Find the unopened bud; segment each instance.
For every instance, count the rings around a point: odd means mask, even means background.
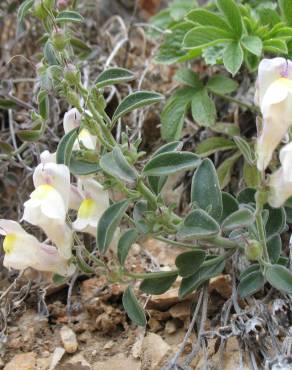
[[[71,63],[67,65],[64,70],[64,77],[67,82],[71,85],[77,85],[80,81],[80,75],[78,69]]]
[[[34,9],[34,15],[40,19],[45,19],[47,16],[48,15],[46,10],[44,6],[44,4],[42,0],[35,0],[34,6],[33,11]]]
[[[245,252],[246,258],[251,261],[255,261],[261,258],[263,250],[261,243],[256,240],[252,240],[246,245]]]
[[[82,111],[82,108],[81,108],[79,96],[73,91],[69,91],[66,96],[67,96],[67,99],[70,105],[74,106],[79,110],[77,111]]]
[[[59,30],[53,32],[52,37],[51,36],[52,43],[56,50],[60,51],[60,52],[64,50],[69,40],[69,39],[62,30],[59,29]]]
[[[59,10],[63,10],[67,8],[70,4],[70,0],[57,0],[57,7]]]

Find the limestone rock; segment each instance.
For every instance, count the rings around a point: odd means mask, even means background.
[[[162,337],[158,335],[153,333],[149,333],[144,339],[142,345],[142,352],[141,354],[142,366],[141,370],[156,370],[161,369],[162,365],[164,361],[170,354],[170,346],[164,341]]]
[[[74,353],[76,352],[78,348],[78,344],[77,340],[76,335],[72,329],[67,326],[63,326],[60,332],[61,340],[66,352],[69,353]]]
[[[4,370],[37,370],[36,363],[36,354],[33,352],[28,352],[30,353],[25,353],[17,355],[15,355],[11,361],[4,367]]]

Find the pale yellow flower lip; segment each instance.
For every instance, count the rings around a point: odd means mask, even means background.
[[[5,252],[6,253],[8,254],[12,252],[16,241],[17,239],[17,235],[13,234],[7,234],[4,239],[3,244],[3,248]]]
[[[97,205],[95,201],[93,199],[89,198],[85,198],[82,202],[79,208],[78,213],[78,217],[81,218],[86,219],[92,217],[95,213],[97,209]]]
[[[55,190],[53,186],[48,184],[41,184],[43,185],[39,185],[31,194],[31,198],[37,200],[44,200],[48,196],[50,192]]]

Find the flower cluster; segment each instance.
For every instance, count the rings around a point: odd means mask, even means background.
[[[262,128],[257,143],[257,166],[259,171],[264,171],[270,163],[274,152],[283,139],[288,138],[286,141],[289,141],[289,130],[292,125],[292,62],[283,58],[263,59],[259,65],[257,87],[255,101],[260,107],[263,120]],[[280,156],[281,167],[270,176],[269,181],[270,191],[268,199],[269,203],[272,207],[280,207],[292,194],[292,143],[287,143],[280,151]]]
[[[78,177],[76,185],[71,183],[69,169],[66,165],[56,163],[56,155],[45,151],[41,155],[41,162],[35,169],[33,175],[34,189],[29,198],[24,204],[24,210],[22,220],[41,228],[46,235],[51,244],[39,241],[32,235],[26,232],[19,223],[11,220],[0,219],[0,234],[4,235],[3,248],[5,253],[4,262],[4,267],[22,270],[29,267],[42,271],[52,272],[64,276],[71,275],[75,269],[72,259],[72,250],[74,243],[74,231],[89,233],[95,237],[98,221],[102,214],[109,205],[109,199],[108,192],[91,176]],[[82,128],[72,150],[78,150],[82,144],[87,149],[95,149],[97,144],[96,138],[91,135],[87,129]],[[65,114],[63,124],[65,133],[81,125],[81,115],[74,107]],[[68,212],[71,208],[77,211],[76,219],[70,224],[68,220]]]

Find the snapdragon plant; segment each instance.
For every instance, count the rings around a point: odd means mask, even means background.
[[[3,246],[5,251],[4,266],[21,270],[27,267],[52,272],[54,281],[69,277],[75,272],[81,271],[86,274],[105,274],[110,282],[118,282],[127,285],[123,297],[123,305],[130,318],[139,325],[146,325],[146,316],[135,294],[134,283],[139,280],[139,290],[147,294],[163,294],[178,280],[180,298],[184,298],[210,279],[223,273],[227,259],[240,255],[245,259],[245,268],[240,271],[238,293],[243,298],[264,288],[267,283],[287,293],[292,293],[292,276],[288,267],[288,258],[282,255],[281,235],[286,229],[286,213],[283,205],[292,193],[289,168],[290,146],[282,149],[281,162],[283,166],[268,179],[264,173],[271,160],[271,153],[266,148],[276,149],[290,125],[289,113],[291,89],[290,67],[283,58],[264,62],[260,67],[258,91],[259,107],[254,107],[255,112],[261,111],[263,119],[261,134],[256,151],[238,134],[235,139],[236,151],[233,157],[243,156],[258,179],[255,187],[243,189],[236,196],[221,190],[218,175],[212,161],[204,155],[183,151],[183,143],[178,140],[171,141],[161,147],[147,159],[139,149],[140,139],[131,141],[125,132],[119,143],[112,134],[117,122],[134,110],[163,101],[163,95],[149,91],[135,91],[122,100],[111,117],[106,112],[104,89],[110,86],[134,80],[136,75],[124,68],[106,68],[88,87],[84,85],[79,67],[73,51],[70,24],[83,22],[83,17],[67,4],[61,6],[53,0],[25,0],[19,10],[19,23],[31,12],[42,22],[46,33],[42,59],[37,69],[40,85],[37,97],[38,109],[32,112],[32,128],[18,133],[23,142],[38,140],[46,128],[48,116],[48,93],[54,92],[55,96],[64,99],[71,107],[63,118],[64,133],[54,153],[44,152],[33,176],[35,189],[24,206],[23,220],[41,228],[50,240],[49,246],[26,232],[16,221],[0,220],[1,233],[5,235]],[[175,268],[170,271],[134,273],[127,264],[127,256],[133,244],[146,236],[166,242],[165,248],[180,247],[182,251],[175,260]],[[176,205],[166,205],[162,191],[168,177],[180,171],[188,171],[193,174],[190,192],[190,212],[184,217],[178,214]],[[202,84],[191,72],[182,72],[181,77],[187,85]],[[96,245],[92,250],[86,243],[85,233],[94,236]],[[109,198],[116,190],[123,195],[119,201]],[[225,80],[229,91],[238,87],[233,82]],[[110,249],[116,254],[110,261],[105,257]],[[216,90],[216,81],[208,81],[209,89]],[[273,134],[280,124],[282,129],[276,139]],[[274,90],[281,93],[275,99]],[[204,91],[204,99],[209,99]]]

